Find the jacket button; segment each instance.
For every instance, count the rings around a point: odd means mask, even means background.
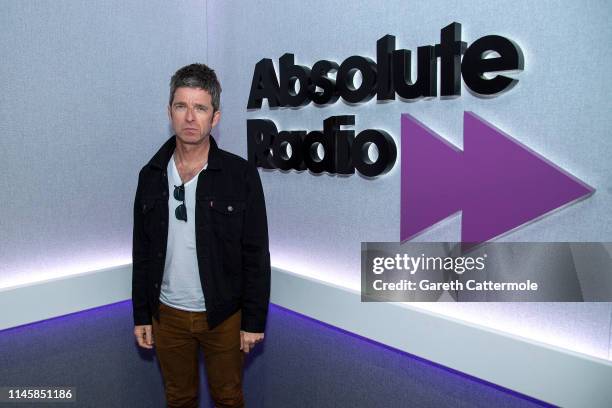
[[[159,287],[160,286],[156,283],[155,282],[154,286],[157,290]]]
[[[165,190],[163,193],[164,198],[165,197],[167,196],[167,192]]]
[[[231,212],[233,211],[233,206],[228,206],[227,209],[230,213]]]
[[[163,257],[163,253],[162,252],[158,252],[157,255],[158,258],[162,258]]]
[[[166,223],[163,219],[160,223],[162,227],[166,225]]]

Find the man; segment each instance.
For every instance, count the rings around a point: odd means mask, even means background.
[[[171,80],[168,114],[175,133],[140,171],[134,207],[133,260],[133,295],[134,333],[139,346],[150,349],[154,344],[164,379],[168,407],[198,407],[198,349],[203,351],[210,393],[217,407],[244,407],[242,388],[243,353],[248,353],[255,344],[263,340],[269,299],[270,269],[266,212],[262,187],[257,169],[242,158],[220,149],[210,133],[220,120],[220,85],[213,70],[202,64],[192,64],[178,70]]]

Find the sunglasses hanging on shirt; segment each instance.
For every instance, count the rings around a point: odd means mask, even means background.
[[[174,185],[174,198],[178,201],[183,201],[175,210],[175,215],[177,219],[187,222],[187,212],[185,204],[185,188],[183,184],[179,186]]]

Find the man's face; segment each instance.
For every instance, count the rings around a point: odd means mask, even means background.
[[[199,144],[203,142],[208,138],[213,127],[216,126],[220,118],[220,111],[213,112],[212,99],[208,91],[199,88],[179,87],[175,92],[172,104],[168,109],[169,116],[176,135],[181,142],[187,144]]]

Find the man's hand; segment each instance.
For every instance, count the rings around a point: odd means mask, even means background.
[[[241,344],[240,348],[243,352],[248,353],[253,348],[255,344],[261,342],[264,338],[264,333],[253,333],[242,331],[240,331],[240,340]]]
[[[138,325],[134,327],[134,333],[137,342],[140,347],[148,349],[152,349],[154,344],[153,335],[152,325]]]

